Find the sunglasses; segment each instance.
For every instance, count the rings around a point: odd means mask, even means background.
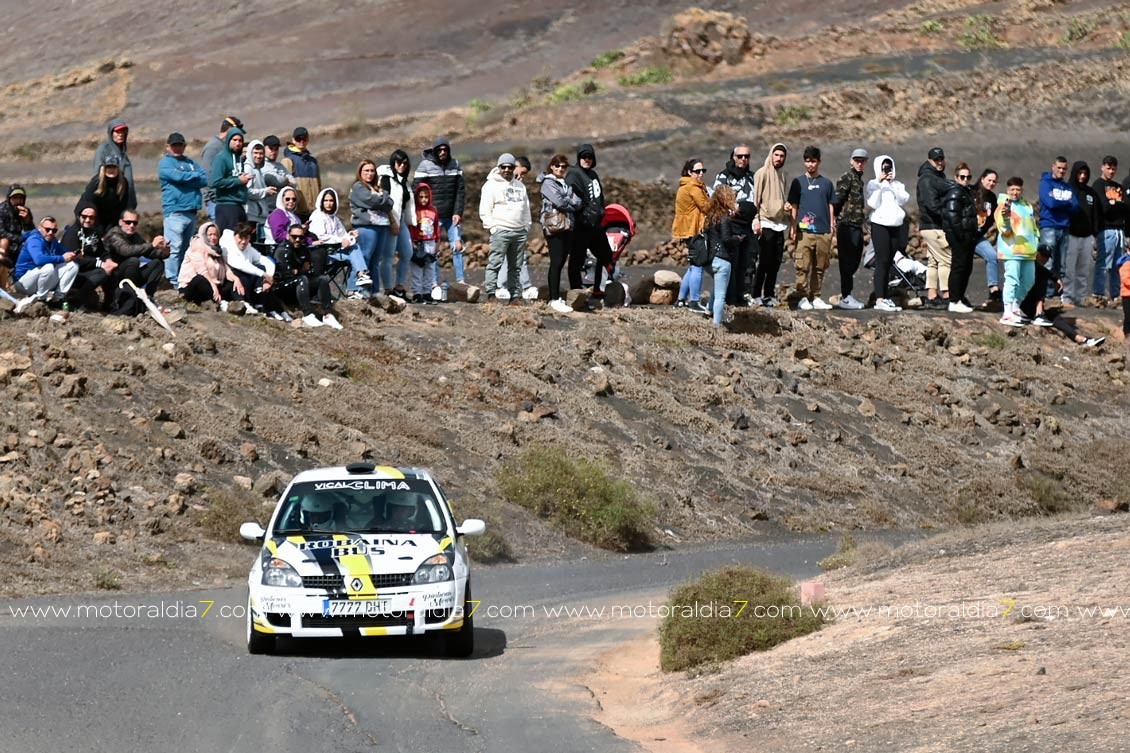
[[[92,220],[96,218],[96,215],[92,214],[81,214],[79,219],[87,219]]]
[[[500,171],[505,171],[514,170],[514,165],[502,165],[498,167]]]
[[[955,176],[959,180],[968,180],[972,178],[971,174],[959,174]]]
[[[140,220],[124,220],[124,219],[120,221],[123,225],[132,226],[136,226]]]
[[[707,171],[704,169],[692,169],[689,173],[696,174],[703,174]]]
[[[285,197],[283,201],[284,201],[284,203],[296,202],[297,201],[296,197]]]
[[[748,159],[750,158],[750,154],[735,154],[734,157],[736,159]]]
[[[58,228],[56,227],[42,227],[41,229],[43,233],[52,234],[56,232]]]

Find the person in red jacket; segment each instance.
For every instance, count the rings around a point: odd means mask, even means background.
[[[434,301],[433,289],[437,282],[437,244],[441,225],[439,215],[431,200],[432,192],[429,184],[423,181],[415,187],[415,223],[409,227],[413,246],[411,280],[412,300],[417,303]]]

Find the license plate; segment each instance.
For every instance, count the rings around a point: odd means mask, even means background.
[[[323,600],[323,616],[375,616],[387,613],[391,604],[390,599],[342,600]]]

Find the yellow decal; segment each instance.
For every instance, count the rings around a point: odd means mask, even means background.
[[[374,472],[384,477],[394,479],[403,479],[407,477],[399,470],[393,467],[387,466],[377,466]]]
[[[373,596],[376,592],[371,577],[372,572],[369,557],[363,554],[350,554],[337,559],[345,574],[349,598],[353,599]],[[347,545],[352,540],[345,534],[334,534],[334,541]],[[354,581],[359,581],[360,588],[354,588]]]
[[[446,537],[439,542],[438,548],[438,552],[441,553],[445,551],[452,546],[454,540],[450,537]]]
[[[366,636],[378,636],[389,635],[388,629],[381,627],[372,627],[368,628],[360,628],[360,634]]]

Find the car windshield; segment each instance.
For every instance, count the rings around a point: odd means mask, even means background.
[[[388,532],[411,533],[435,533],[445,530],[444,517],[431,485],[426,480],[414,479],[395,480],[346,478],[341,480],[305,482],[293,485],[282,502],[275,524],[275,534],[319,532],[379,533]]]

